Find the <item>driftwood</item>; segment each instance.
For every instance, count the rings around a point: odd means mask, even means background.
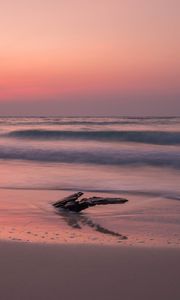
[[[79,212],[90,207],[98,205],[118,204],[122,204],[127,202],[128,200],[123,198],[119,198],[99,197],[94,197],[78,199],[84,194],[82,192],[78,192],[78,193],[73,194],[58,201],[53,204],[54,207],[76,212]]]

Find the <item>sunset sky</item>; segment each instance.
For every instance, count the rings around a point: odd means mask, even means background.
[[[180,0],[98,0],[94,1],[78,0],[2,0],[0,4],[0,63],[0,115],[42,115],[46,114],[57,115],[89,114],[98,115],[117,114],[136,115],[180,115]]]

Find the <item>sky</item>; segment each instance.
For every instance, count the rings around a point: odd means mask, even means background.
[[[102,0],[91,1],[81,0],[1,0],[0,9],[0,115],[138,115],[180,115],[180,0]]]

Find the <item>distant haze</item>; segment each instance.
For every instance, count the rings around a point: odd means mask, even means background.
[[[74,1],[70,0],[33,0],[29,1],[23,0],[2,0],[0,6],[1,45],[0,56],[1,63],[0,74],[0,115],[154,115],[180,115],[180,0],[128,0],[124,1],[114,0],[100,0],[94,1],[78,0]]]

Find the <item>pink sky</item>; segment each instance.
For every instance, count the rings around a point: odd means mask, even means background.
[[[31,114],[36,112],[38,107],[40,113],[42,104],[42,114],[48,112],[48,102],[52,113],[57,114],[57,106],[61,113],[68,113],[68,106],[77,104],[80,114],[82,106],[86,103],[87,107],[91,107],[91,113],[96,112],[96,101],[102,105],[103,113],[107,115],[111,100],[115,113],[131,113],[133,104],[138,100],[140,113],[147,113],[145,108],[141,111],[142,106],[155,113],[151,106],[157,101],[162,108],[162,113],[168,113],[170,106],[172,114],[180,114],[180,37],[179,33],[180,23],[180,2],[175,0],[168,1],[164,0],[128,0],[124,1],[116,0],[98,0],[94,1],[78,0],[35,0],[28,1],[24,0],[2,0],[0,6],[0,25],[1,29],[0,38],[1,42],[0,57],[1,64],[0,73],[0,111],[4,114],[13,114],[12,107],[16,106],[15,114],[21,114],[26,113],[23,107],[27,104]],[[47,111],[43,111],[43,103],[46,103]],[[73,114],[73,110],[69,110],[69,114]],[[174,102],[174,111],[171,107]]]

